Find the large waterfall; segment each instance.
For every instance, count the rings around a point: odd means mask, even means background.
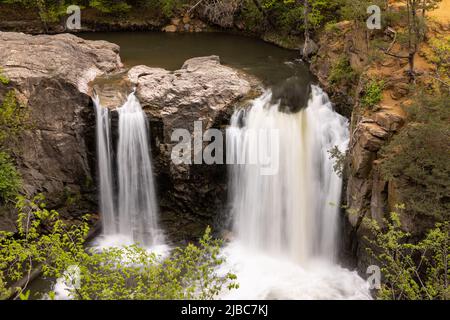
[[[341,180],[333,170],[334,161],[330,157],[329,150],[336,146],[342,151],[346,149],[348,141],[348,124],[345,118],[334,112],[326,94],[318,87],[312,85],[312,92],[307,107],[295,113],[281,112],[279,103],[274,103],[270,91],[255,100],[249,109],[236,111],[227,132],[227,157],[231,159],[230,171],[229,194],[235,239],[226,250],[231,264],[235,267],[241,287],[230,298],[363,298],[368,297],[365,284],[358,276],[334,264],[339,206],[341,193]],[[272,172],[263,171],[268,166],[272,167]],[[270,135],[275,139],[261,138]]]
[[[114,187],[110,128],[109,111],[101,106],[98,97],[94,98],[97,117],[97,151],[99,167],[100,206],[103,222],[104,235],[114,237],[113,244],[122,243],[139,243],[145,246],[163,244],[162,233],[158,227],[156,199],[149,145],[147,119],[135,94],[131,93],[122,107],[117,109],[119,116],[119,136],[116,156],[117,166],[117,187]],[[114,190],[119,190],[115,194]]]

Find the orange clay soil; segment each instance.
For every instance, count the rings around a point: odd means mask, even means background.
[[[433,17],[438,21],[442,23],[450,23],[450,0],[442,0],[441,4],[440,2],[439,8],[433,11],[429,12],[429,16]]]

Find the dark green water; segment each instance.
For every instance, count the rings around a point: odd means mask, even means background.
[[[121,48],[120,53],[122,60],[127,67],[143,64],[153,67],[160,67],[170,70],[175,70],[180,68],[185,60],[198,56],[219,55],[221,63],[245,71],[261,79],[265,85],[270,86],[279,85],[288,79],[295,77],[295,81],[300,83],[300,87],[304,87],[312,80],[307,66],[299,60],[299,52],[284,49],[255,38],[219,33],[189,33],[185,34],[175,33],[141,32],[113,32],[103,33],[84,33],[79,36],[91,40],[104,40],[118,44]]]

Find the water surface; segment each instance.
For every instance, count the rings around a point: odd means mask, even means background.
[[[221,63],[242,70],[259,78],[268,87],[280,87],[288,86],[289,90],[282,91],[296,91],[296,96],[304,96],[308,93],[306,89],[312,78],[307,65],[299,59],[300,55],[298,51],[284,49],[255,38],[221,33],[169,33],[147,32],[100,32],[98,33],[80,33],[81,37],[91,40],[105,40],[119,45],[121,58],[126,67],[130,67],[143,64],[152,67],[159,67],[171,70],[178,70],[187,59],[200,56],[217,55],[221,58]]]

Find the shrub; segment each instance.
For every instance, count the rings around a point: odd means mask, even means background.
[[[449,239],[450,225],[449,221],[442,223],[437,223],[434,228],[428,231],[424,239],[415,244],[408,242],[410,235],[402,230],[398,213],[392,212],[389,220],[384,219],[385,228],[383,229],[373,220],[365,220],[374,236],[374,240],[366,238],[381,253],[376,253],[371,249],[367,249],[372,256],[381,264],[381,270],[384,281],[376,295],[378,299],[393,300],[441,299],[446,300],[450,299],[450,287],[448,286],[450,274],[448,266],[450,255],[450,243]],[[398,210],[404,207],[398,205]]]
[[[365,107],[371,108],[373,107],[380,102],[382,98],[382,94],[384,85],[384,81],[380,80],[382,81],[371,81],[367,83],[364,89],[363,95],[361,99],[361,105]]]
[[[428,57],[430,61],[434,63],[436,67],[436,77],[441,81],[437,84],[441,86],[443,83],[447,83],[447,86],[443,86],[443,90],[449,90],[448,84],[450,83],[450,36],[441,38],[434,38],[429,41],[432,51],[431,55]]]
[[[4,152],[0,152],[0,200],[4,203],[14,201],[19,192],[21,188],[21,177],[16,168],[15,165],[8,154]]]
[[[447,158],[450,153],[450,128],[448,124],[450,120],[449,94],[445,92],[441,95],[431,96],[419,92],[415,98],[413,105],[408,110],[409,123],[400,130],[386,146],[382,148],[381,153],[383,160],[381,164],[381,171],[386,180],[403,179],[402,188],[399,192],[406,206],[406,211],[411,214],[432,215],[441,220],[449,220],[450,208],[450,182],[448,178],[450,174],[450,163]]]
[[[1,68],[0,69],[0,83],[4,85],[8,85],[9,83],[9,79],[1,72],[3,72]]]
[[[239,13],[241,19],[245,24],[246,29],[250,31],[262,31],[264,28],[264,16],[262,12],[258,10],[258,9],[251,0],[244,0],[241,9]]]
[[[17,102],[15,90],[11,90],[6,93],[0,107],[0,148],[6,149],[18,136],[24,129],[28,128],[29,112],[28,108],[24,106]]]
[[[355,71],[351,67],[349,59],[346,55],[341,55],[335,62],[332,66],[328,79],[331,84],[337,85],[354,81],[356,75]]]
[[[343,173],[345,165],[346,159],[346,152],[342,152],[339,148],[338,146],[334,146],[332,149],[328,150],[329,156],[330,154],[330,159],[334,159],[333,169],[336,174],[340,177],[343,177]]]
[[[337,25],[336,22],[330,22],[326,24],[324,29],[327,33],[331,33],[339,35],[341,31]]]
[[[17,233],[14,237],[12,233],[0,231],[0,285],[7,280],[15,281],[29,274],[37,265],[41,264],[43,277],[58,278],[63,277],[67,283],[74,283],[73,273],[65,272],[76,267],[79,272],[79,286],[69,287],[69,296],[74,299],[212,299],[225,287],[232,289],[237,287],[234,275],[230,273],[218,274],[216,269],[225,261],[219,254],[221,241],[212,238],[211,229],[207,228],[198,245],[190,244],[183,248],[175,248],[168,257],[163,258],[136,245],[110,248],[99,251],[85,248],[85,239],[89,230],[87,221],[89,217],[85,216],[80,225],[70,225],[63,221],[55,210],[46,209],[43,195],[38,195],[30,201],[20,196],[16,206],[18,210]],[[28,297],[27,288],[13,288],[15,296]],[[48,296],[55,297],[52,291]]]
[[[116,14],[122,14],[128,12],[131,8],[131,7],[126,1],[118,0],[91,0],[89,3],[90,7],[94,8],[98,10],[103,13]]]

